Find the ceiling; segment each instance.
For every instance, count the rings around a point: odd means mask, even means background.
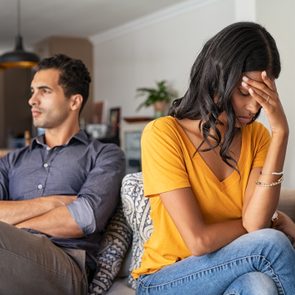
[[[21,0],[21,35],[23,36],[25,48],[29,48],[41,40],[50,36],[74,36],[81,37],[92,36],[103,32],[155,12],[185,1],[183,0]],[[17,0],[0,0],[0,53],[14,49],[14,40],[17,33]]]

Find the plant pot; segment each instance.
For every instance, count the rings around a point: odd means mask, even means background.
[[[154,117],[157,118],[158,118],[165,115],[167,108],[168,105],[166,101],[158,101],[153,104],[154,108]]]

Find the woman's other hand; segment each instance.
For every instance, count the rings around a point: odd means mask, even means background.
[[[277,211],[278,213],[278,218],[275,218],[277,219],[273,221],[273,228],[277,229],[283,232],[294,240],[295,240],[295,224],[291,218],[286,214],[281,211]]]

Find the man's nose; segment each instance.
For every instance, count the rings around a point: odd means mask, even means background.
[[[37,94],[36,93],[32,93],[30,99],[29,97],[28,104],[31,106],[38,104],[37,103]]]

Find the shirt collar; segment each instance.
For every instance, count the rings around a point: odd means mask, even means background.
[[[89,138],[87,134],[84,130],[80,129],[79,132],[74,135],[69,141],[66,145],[70,144],[75,141],[79,141],[87,145],[89,142]],[[36,145],[40,145],[44,147],[48,147],[47,146],[45,143],[45,135],[43,134],[38,136],[33,139],[30,145],[30,149],[33,149]]]
[[[85,130],[80,129],[79,132],[72,137],[69,142],[70,142],[74,139],[75,139],[87,145],[89,142],[89,138],[86,132],[85,131]]]

